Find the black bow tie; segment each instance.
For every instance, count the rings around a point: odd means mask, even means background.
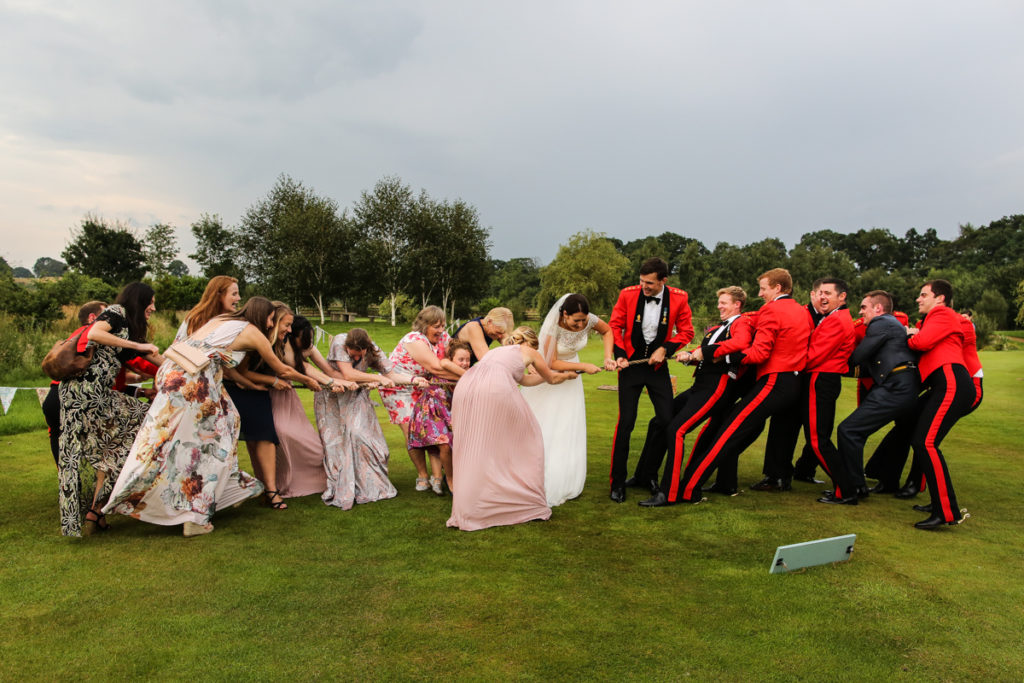
[[[653,302],[657,304],[660,303],[660,297],[654,296],[650,296],[644,295],[645,303],[645,304],[648,303]]]

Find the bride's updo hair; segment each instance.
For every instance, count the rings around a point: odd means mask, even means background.
[[[585,296],[577,293],[567,295],[560,308],[560,312],[570,316],[580,312],[589,316],[589,303]]]
[[[520,326],[507,335],[502,343],[505,345],[519,345],[525,343],[535,349],[539,349],[539,342],[537,334],[532,328],[525,326]]]

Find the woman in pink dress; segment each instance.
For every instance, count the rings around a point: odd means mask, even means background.
[[[537,420],[516,385],[530,386],[546,382],[556,384],[576,377],[574,372],[552,372],[539,352],[536,333],[530,328],[520,327],[507,337],[505,345],[487,354],[461,378],[454,392],[452,413],[453,431],[453,466],[459,473],[458,484],[453,491],[452,513],[446,525],[468,531],[550,518],[551,512],[545,498],[543,437]],[[534,373],[525,376],[525,369],[532,364]]]

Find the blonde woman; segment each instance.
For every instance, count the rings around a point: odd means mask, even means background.
[[[514,326],[514,319],[511,311],[507,308],[499,307],[490,310],[485,317],[472,319],[460,326],[456,331],[454,337],[469,344],[471,348],[470,357],[471,366],[480,361],[488,351],[491,344],[495,341],[501,341]]]
[[[508,335],[503,346],[489,353],[462,376],[454,392],[452,412],[453,434],[453,467],[459,474],[458,484],[453,491],[452,514],[446,525],[468,531],[550,518],[551,510],[546,501],[544,486],[544,443],[539,424],[518,389],[518,385],[531,386],[545,382],[557,384],[577,377],[574,372],[552,371],[539,352],[537,335],[532,329],[521,326]],[[532,366],[533,372],[526,374],[526,369]]]

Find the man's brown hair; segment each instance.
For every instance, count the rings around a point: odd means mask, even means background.
[[[781,268],[775,268],[765,272],[758,276],[757,280],[768,279],[769,286],[781,286],[781,294],[791,294],[793,284],[791,275],[788,270]]]

